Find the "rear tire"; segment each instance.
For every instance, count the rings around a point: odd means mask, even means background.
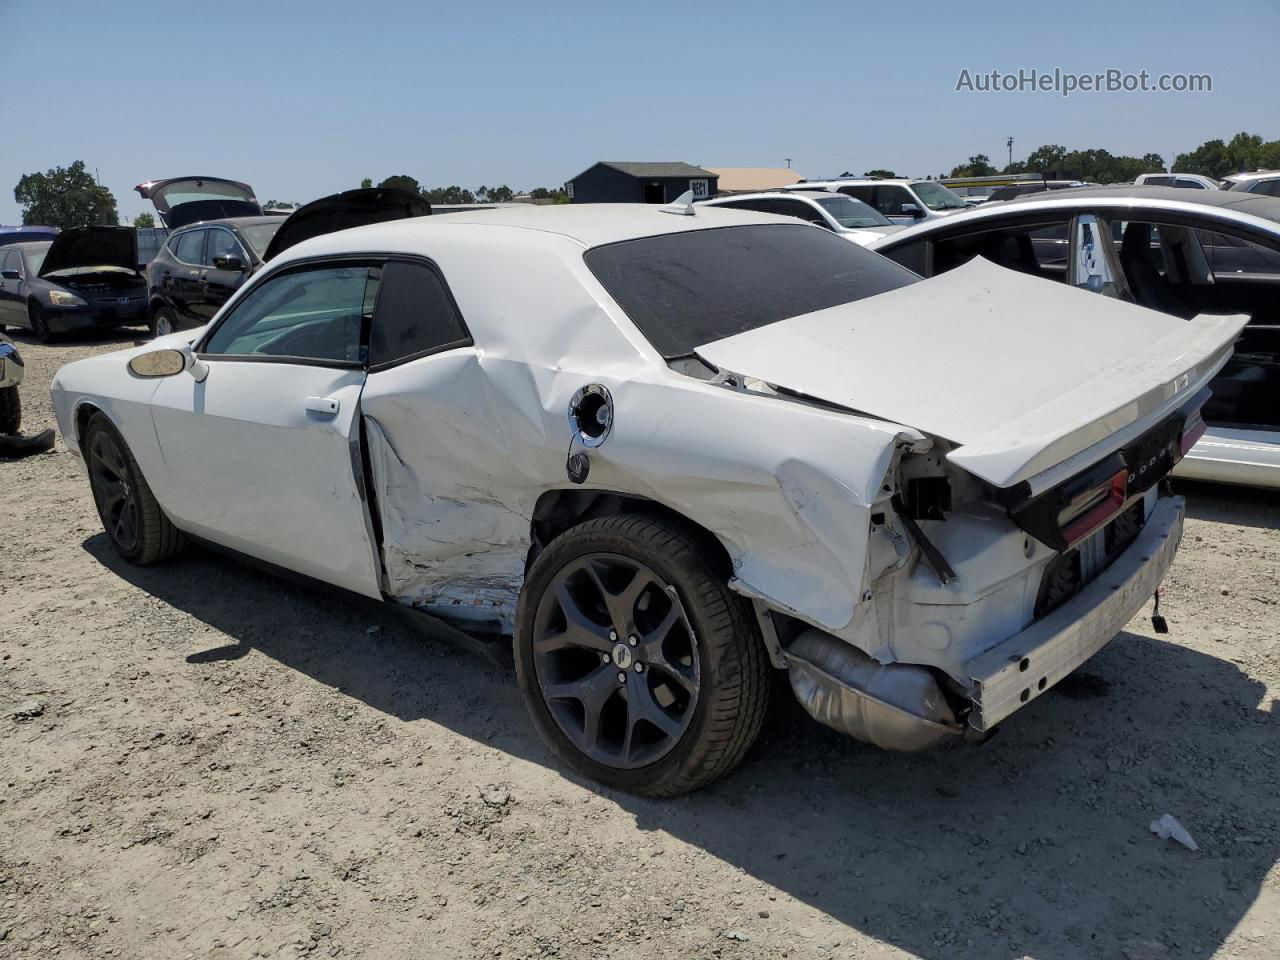
[[[0,434],[7,435],[16,435],[20,432],[21,416],[21,406],[18,385],[0,388]]]
[[[687,528],[663,518],[641,515],[621,515],[587,521],[561,534],[537,558],[530,569],[518,605],[513,643],[517,678],[536,729],[555,753],[573,769],[610,787],[642,795],[673,796],[701,788],[729,772],[739,763],[760,732],[769,696],[769,665],[758,627],[746,602],[729,590],[726,579]]]
[[[53,335],[49,329],[42,310],[39,304],[34,302],[29,305],[29,320],[32,333],[41,343],[47,344],[53,341]]]
[[[153,338],[168,335],[178,331],[177,321],[172,311],[165,307],[160,307],[153,314],[150,321],[150,327]]]
[[[126,560],[137,565],[148,565],[168,559],[178,554],[185,546],[185,538],[163,513],[124,439],[104,415],[97,412],[89,421],[82,443],[95,502],[104,528],[117,552]]]

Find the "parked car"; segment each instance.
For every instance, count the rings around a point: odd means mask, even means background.
[[[1232,359],[1212,385],[1213,396],[1204,409],[1209,431],[1174,472],[1183,477],[1262,486],[1280,486],[1280,253],[1280,199],[1232,191],[1118,186],[1087,188],[1064,194],[1033,196],[983,208],[938,224],[925,224],[871,244],[874,250],[929,277],[943,273],[980,256],[1020,272],[1060,281],[1177,316],[1242,314],[1248,318]]]
[[[255,203],[250,191],[246,197],[186,200],[183,204],[172,204],[174,187],[148,185],[148,193],[168,220],[179,224],[147,267],[148,315],[154,337],[206,325],[232,294],[270,258],[288,245],[315,234],[354,225],[430,213],[430,206],[424,199],[402,191],[377,188],[348,191],[305,204],[288,217],[255,215],[191,221],[190,217],[202,212],[238,209],[233,205]],[[221,180],[232,187],[211,185],[207,178],[203,188],[231,192],[246,185]],[[186,183],[190,180],[170,181],[161,184]]]
[[[936,181],[908,179],[838,179],[834,180],[806,182],[781,189],[806,191],[819,190],[842,193],[866,203],[896,224],[908,225],[923,220],[931,220],[968,209],[970,205],[961,197]]]
[[[146,284],[137,267],[136,233],[132,227],[95,226],[63,230],[51,241],[11,244],[0,249],[0,327],[27,328],[44,343],[57,334],[87,329],[146,323]]]
[[[1085,186],[1084,182],[1077,180],[1040,180],[1021,182],[998,187],[991,193],[989,200],[993,202],[1008,200],[1020,196],[1052,190],[1058,190]]]
[[[50,241],[56,237],[59,231],[57,227],[32,225],[30,226],[0,226],[0,246],[18,243]]]
[[[1182,173],[1176,174],[1154,173],[1140,174],[1133,183],[1140,186],[1158,186],[1185,189],[1218,190],[1222,188],[1223,184],[1212,178],[1203,175]]]
[[[757,193],[732,195],[699,202],[706,206],[719,206],[794,217],[830,230],[847,239],[864,245],[874,239],[903,229],[866,204],[847,195],[825,191],[769,191]]]
[[[208,328],[64,366],[51,384],[55,413],[69,451],[83,460],[108,539],[125,560],[146,565],[174,556],[187,538],[214,543],[340,588],[480,630],[512,632],[517,680],[537,730],[572,768],[619,789],[665,796],[701,787],[732,769],[755,739],[765,716],[770,666],[785,668],[800,702],[820,721],[886,748],[917,749],[957,736],[979,739],[1101,649],[1156,591],[1180,540],[1184,503],[1158,483],[1198,435],[1206,384],[1226,361],[1244,318],[1174,318],[979,263],[930,281],[823,228],[763,214],[682,203],[509,208],[380,224],[316,237],[276,257],[235,294]]]
[[[1275,197],[1280,197],[1280,171],[1272,170],[1261,170],[1252,172],[1228,175],[1223,181],[1223,188],[1231,191],[1252,193]]]

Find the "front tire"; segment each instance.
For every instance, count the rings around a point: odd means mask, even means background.
[[[83,449],[89,471],[91,489],[104,528],[117,552],[126,560],[137,565],[149,565],[175,556],[185,547],[185,539],[163,513],[124,439],[104,415],[97,412],[90,420],[83,439]]]
[[[533,562],[518,604],[514,641],[517,678],[536,729],[557,755],[573,769],[611,787],[642,795],[671,796],[699,789],[736,767],[760,731],[769,695],[768,662],[757,624],[743,599],[732,593],[697,539],[685,527],[666,519],[641,515],[621,515],[584,522],[556,538]]]
[[[172,311],[165,307],[160,307],[154,313],[150,322],[151,331],[153,338],[168,335],[178,331],[177,321]]]
[[[41,343],[47,344],[53,341],[53,335],[49,329],[42,310],[39,304],[34,302],[29,305],[29,320],[32,333]]]

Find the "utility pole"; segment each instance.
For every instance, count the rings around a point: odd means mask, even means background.
[[[791,168],[792,158],[785,158],[788,170],[789,169]]]
[[[1014,138],[1011,136],[1007,138],[1008,158],[1008,163],[1011,167],[1012,163],[1012,151],[1014,142]]]

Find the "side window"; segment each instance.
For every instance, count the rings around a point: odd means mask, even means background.
[[[1203,185],[1197,181],[1186,178],[1176,178],[1173,184],[1176,188],[1193,189],[1203,189]]]
[[[391,260],[384,268],[369,344],[369,364],[375,367],[470,343],[471,339],[440,274],[425,264]]]
[[[1197,235],[1215,276],[1234,274],[1247,274],[1280,276],[1280,252],[1266,247],[1246,239],[1217,232],[1198,230]]]
[[[7,252],[0,252],[0,272],[17,272],[19,269],[17,261],[17,251],[9,251]]]
[[[235,237],[230,231],[223,229],[209,229],[208,234],[208,239],[204,262],[208,265],[213,266],[216,258],[223,256],[233,256],[239,258],[247,263],[246,255]]]
[[[175,258],[187,264],[198,265],[203,264],[203,252],[207,230],[193,230],[178,236],[174,250]]]
[[[921,206],[909,192],[904,187],[893,185],[882,185],[874,188],[874,205],[879,212],[887,216],[904,216],[902,205],[908,203],[916,203],[917,206]]]
[[[851,185],[839,187],[839,192],[874,206],[874,196],[875,188],[871,185]]]
[[[377,271],[362,265],[301,270],[270,278],[251,290],[208,338],[201,351],[203,355],[244,357],[265,356],[355,364],[361,361],[362,332],[374,300],[369,288],[378,285]]]
[[[822,217],[821,213],[809,204],[799,200],[781,200],[777,202],[779,206],[779,212],[824,227],[829,226],[826,220]]]
[[[1280,197],[1280,179],[1274,179],[1259,182],[1251,192],[1276,197]]]
[[[1167,176],[1152,176],[1147,178],[1143,181],[1143,185],[1160,186],[1172,186],[1174,182],[1174,178]]]
[[[890,251],[886,251],[883,255],[922,276],[929,276],[928,267],[930,241],[921,239],[911,243],[904,244]]]

